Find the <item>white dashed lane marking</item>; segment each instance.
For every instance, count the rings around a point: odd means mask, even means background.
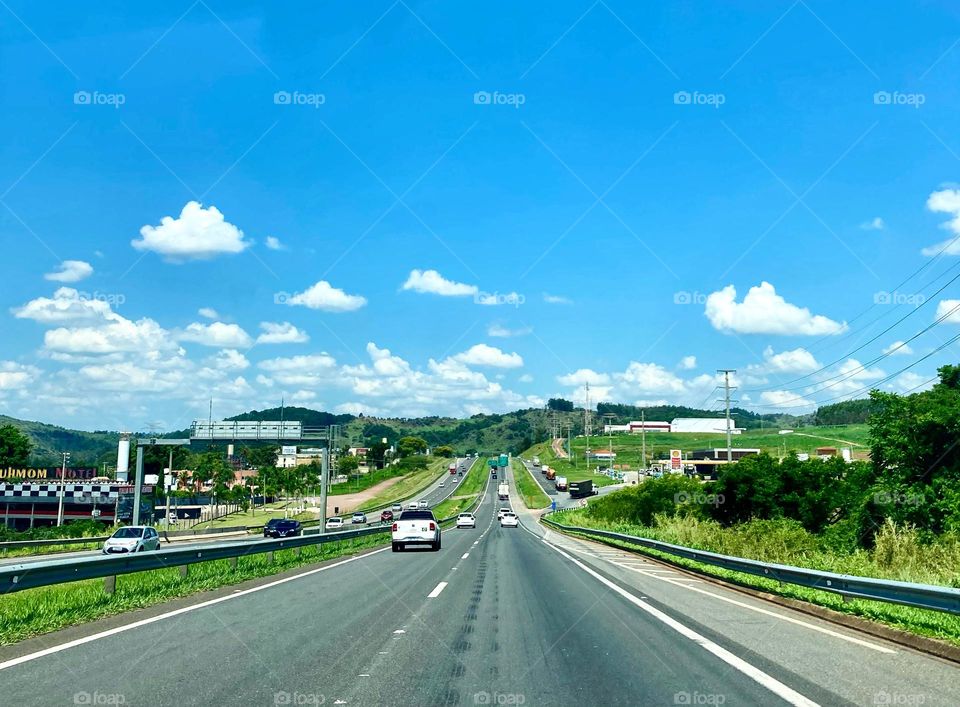
[[[447,585],[447,582],[440,582],[434,589],[430,594],[428,594],[427,598],[436,598],[444,589]]]

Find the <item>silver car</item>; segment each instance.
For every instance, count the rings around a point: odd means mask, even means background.
[[[145,526],[125,526],[117,529],[112,536],[105,541],[102,550],[103,554],[127,553],[158,550],[160,542],[159,535],[153,527]]]

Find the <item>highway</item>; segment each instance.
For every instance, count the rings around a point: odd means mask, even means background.
[[[475,530],[445,530],[442,550],[394,553],[387,548],[106,620],[0,648],[0,676],[7,704],[100,704],[553,705],[795,705],[960,705],[960,670],[953,664],[736,592],[620,550],[562,536],[539,525],[512,488],[510,504],[521,513],[522,527],[502,529],[495,523],[496,487],[488,484]]]
[[[521,459],[521,461],[544,492],[550,497],[550,501],[556,503],[557,510],[569,509],[577,507],[583,499],[571,498],[568,493],[558,492],[553,481],[548,481],[539,468],[535,468],[532,463]],[[602,496],[625,487],[621,484],[611,484],[606,486],[593,486],[598,493],[597,495]]]

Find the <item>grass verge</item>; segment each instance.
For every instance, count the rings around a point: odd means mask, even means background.
[[[382,492],[371,497],[359,510],[369,511],[382,508],[395,501],[408,499],[416,495],[429,486],[441,475],[447,473],[447,468],[451,461],[445,458],[438,458],[430,461],[427,468],[411,473],[402,480]]]
[[[215,519],[195,524],[189,528],[198,530],[212,528],[235,527],[254,527],[261,526],[271,519],[276,518],[284,519],[287,507],[298,507],[303,504],[292,501],[281,501],[268,504],[266,508],[260,507],[246,511],[239,511],[221,516]],[[288,517],[299,521],[316,520],[318,515],[308,512],[302,512]],[[171,529],[177,529],[173,525]]]
[[[89,580],[33,589],[0,597],[0,645],[8,645],[31,637],[128,611],[161,603],[168,600],[279,573],[285,570],[356,553],[362,550],[386,544],[389,540],[388,533],[302,548],[302,555],[298,556],[296,549],[276,551],[273,563],[269,563],[266,553],[238,559],[237,568],[232,570],[227,559],[191,565],[187,578],[181,578],[179,567],[118,576],[115,594],[110,595],[105,592],[103,579]]]
[[[615,540],[590,539],[670,562],[717,578],[777,595],[816,604],[838,612],[857,616],[895,628],[960,646],[960,615],[868,600],[844,601],[841,596],[833,593],[787,584],[743,573],[728,570]],[[561,512],[553,517],[560,523],[614,531],[709,550],[698,543],[677,543],[676,539],[667,540],[655,529],[606,523],[589,518],[583,510]],[[776,561],[797,566],[821,565],[815,568],[843,573],[842,569],[824,567],[822,561],[815,563],[804,563],[801,557],[794,557],[792,562],[785,558]],[[855,573],[861,576],[872,576],[864,573]]]
[[[515,484],[524,504],[528,509],[535,510],[544,508],[551,505],[551,500],[532,476],[526,466],[518,459],[513,459],[512,463],[513,467]]]
[[[433,510],[435,517],[440,518],[446,518],[458,514],[471,506],[478,496],[483,490],[487,482],[486,463],[480,464],[484,460],[476,459],[460,482],[454,496],[438,504]]]

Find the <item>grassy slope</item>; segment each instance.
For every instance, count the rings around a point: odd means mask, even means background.
[[[544,442],[535,445],[523,453],[523,458],[530,459],[534,456],[538,456],[542,463],[557,471],[557,475],[567,477],[568,481],[576,481],[590,479],[598,486],[615,483],[604,475],[600,475],[587,468],[581,457],[579,463],[576,467],[571,461],[557,458],[553,452],[550,443]]]
[[[541,509],[549,506],[551,502],[549,497],[542,489],[525,466],[520,460],[515,458],[512,462],[514,473],[514,478],[517,489],[521,496],[525,506],[530,509]]]
[[[190,527],[190,529],[220,528],[237,526],[238,527],[252,527],[264,525],[269,519],[290,517],[297,520],[315,520],[318,516],[308,512],[298,514],[290,516],[285,516],[285,509],[299,505],[292,501],[281,501],[266,505],[266,509],[260,507],[244,512],[237,512],[225,515],[211,521],[202,522]]]
[[[483,490],[487,481],[486,465],[485,460],[481,458],[474,461],[470,468],[458,483],[458,487],[451,497],[437,505],[433,510],[436,518],[447,518],[459,513],[472,504]]]
[[[381,508],[397,500],[405,500],[418,494],[433,483],[439,476],[446,474],[450,460],[445,458],[435,458],[430,461],[427,468],[408,475],[404,479],[371,498],[367,503],[363,504],[362,510],[372,510]]]

